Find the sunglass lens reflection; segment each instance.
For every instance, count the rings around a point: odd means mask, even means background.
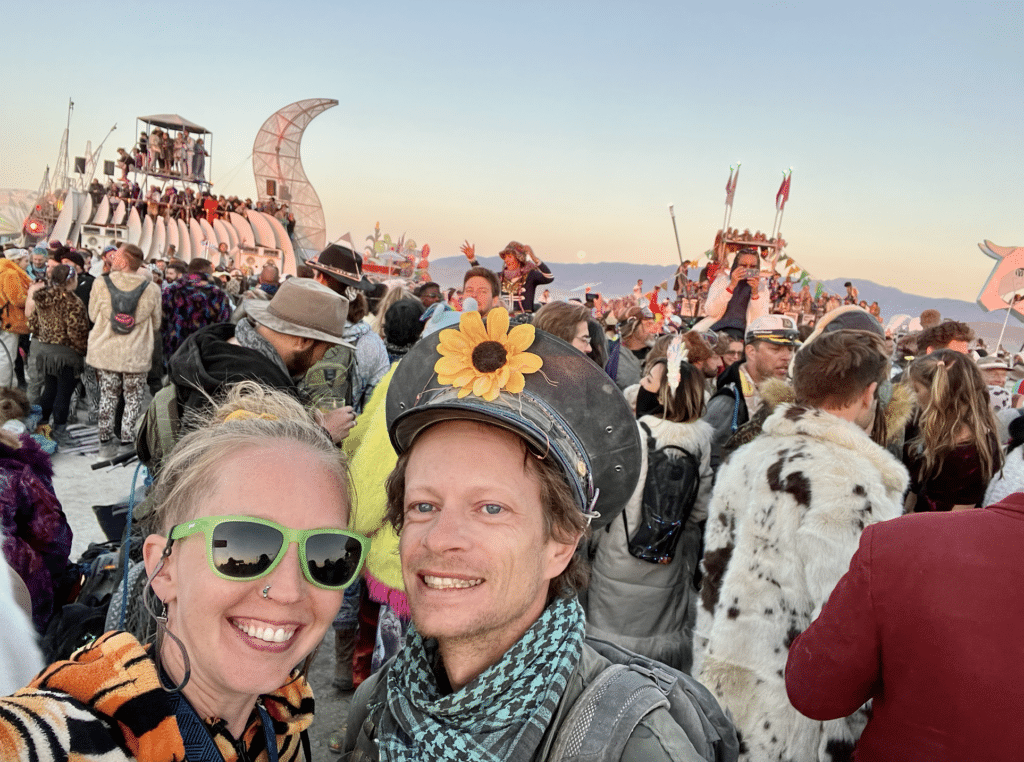
[[[272,564],[281,548],[284,538],[278,530],[264,525],[245,522],[223,522],[214,528],[212,542],[214,564],[221,573],[229,577],[242,579],[255,577],[266,571]]]
[[[354,538],[338,534],[319,534],[307,538],[305,551],[310,576],[321,584],[333,587],[341,586],[349,582],[356,570],[361,556],[361,544]]]

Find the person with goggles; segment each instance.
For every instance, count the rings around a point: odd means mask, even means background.
[[[347,530],[351,501],[346,464],[326,433],[290,395],[245,381],[233,388],[207,421],[177,443],[154,484],[156,509],[150,515],[142,553],[149,581],[143,597],[158,626],[155,644],[144,645],[128,632],[109,631],[65,660],[46,668],[24,689],[0,701],[0,759],[203,760],[273,762],[311,757],[305,731],[312,721],[313,699],[305,672],[342,602],[343,590],[359,575],[370,541]]]

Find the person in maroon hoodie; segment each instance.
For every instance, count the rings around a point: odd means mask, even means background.
[[[960,512],[915,514],[867,526],[846,575],[840,580],[818,618],[791,645],[784,677],[792,705],[809,718],[823,721],[846,716],[872,698],[873,713],[852,757],[859,762],[886,760],[941,762],[945,760],[1019,760],[1024,758],[1024,726],[1019,719],[1024,700],[1024,599],[1020,586],[1024,541],[1024,493],[1015,493],[987,508]]]

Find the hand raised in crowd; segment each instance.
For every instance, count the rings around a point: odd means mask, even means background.
[[[475,259],[475,245],[469,243],[467,239],[460,248],[460,249],[470,262]]]
[[[329,410],[318,410],[321,425],[327,430],[335,444],[339,444],[346,438],[356,422],[356,416],[354,410],[350,405],[345,407]]]

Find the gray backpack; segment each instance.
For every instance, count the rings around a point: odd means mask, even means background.
[[[559,728],[546,759],[550,762],[619,762],[626,744],[639,722],[653,710],[665,707],[703,760],[710,762],[736,762],[739,754],[739,745],[734,725],[725,714],[714,697],[703,685],[687,674],[603,640],[587,636],[586,644],[611,663],[584,690],[569,710],[565,720]]]

